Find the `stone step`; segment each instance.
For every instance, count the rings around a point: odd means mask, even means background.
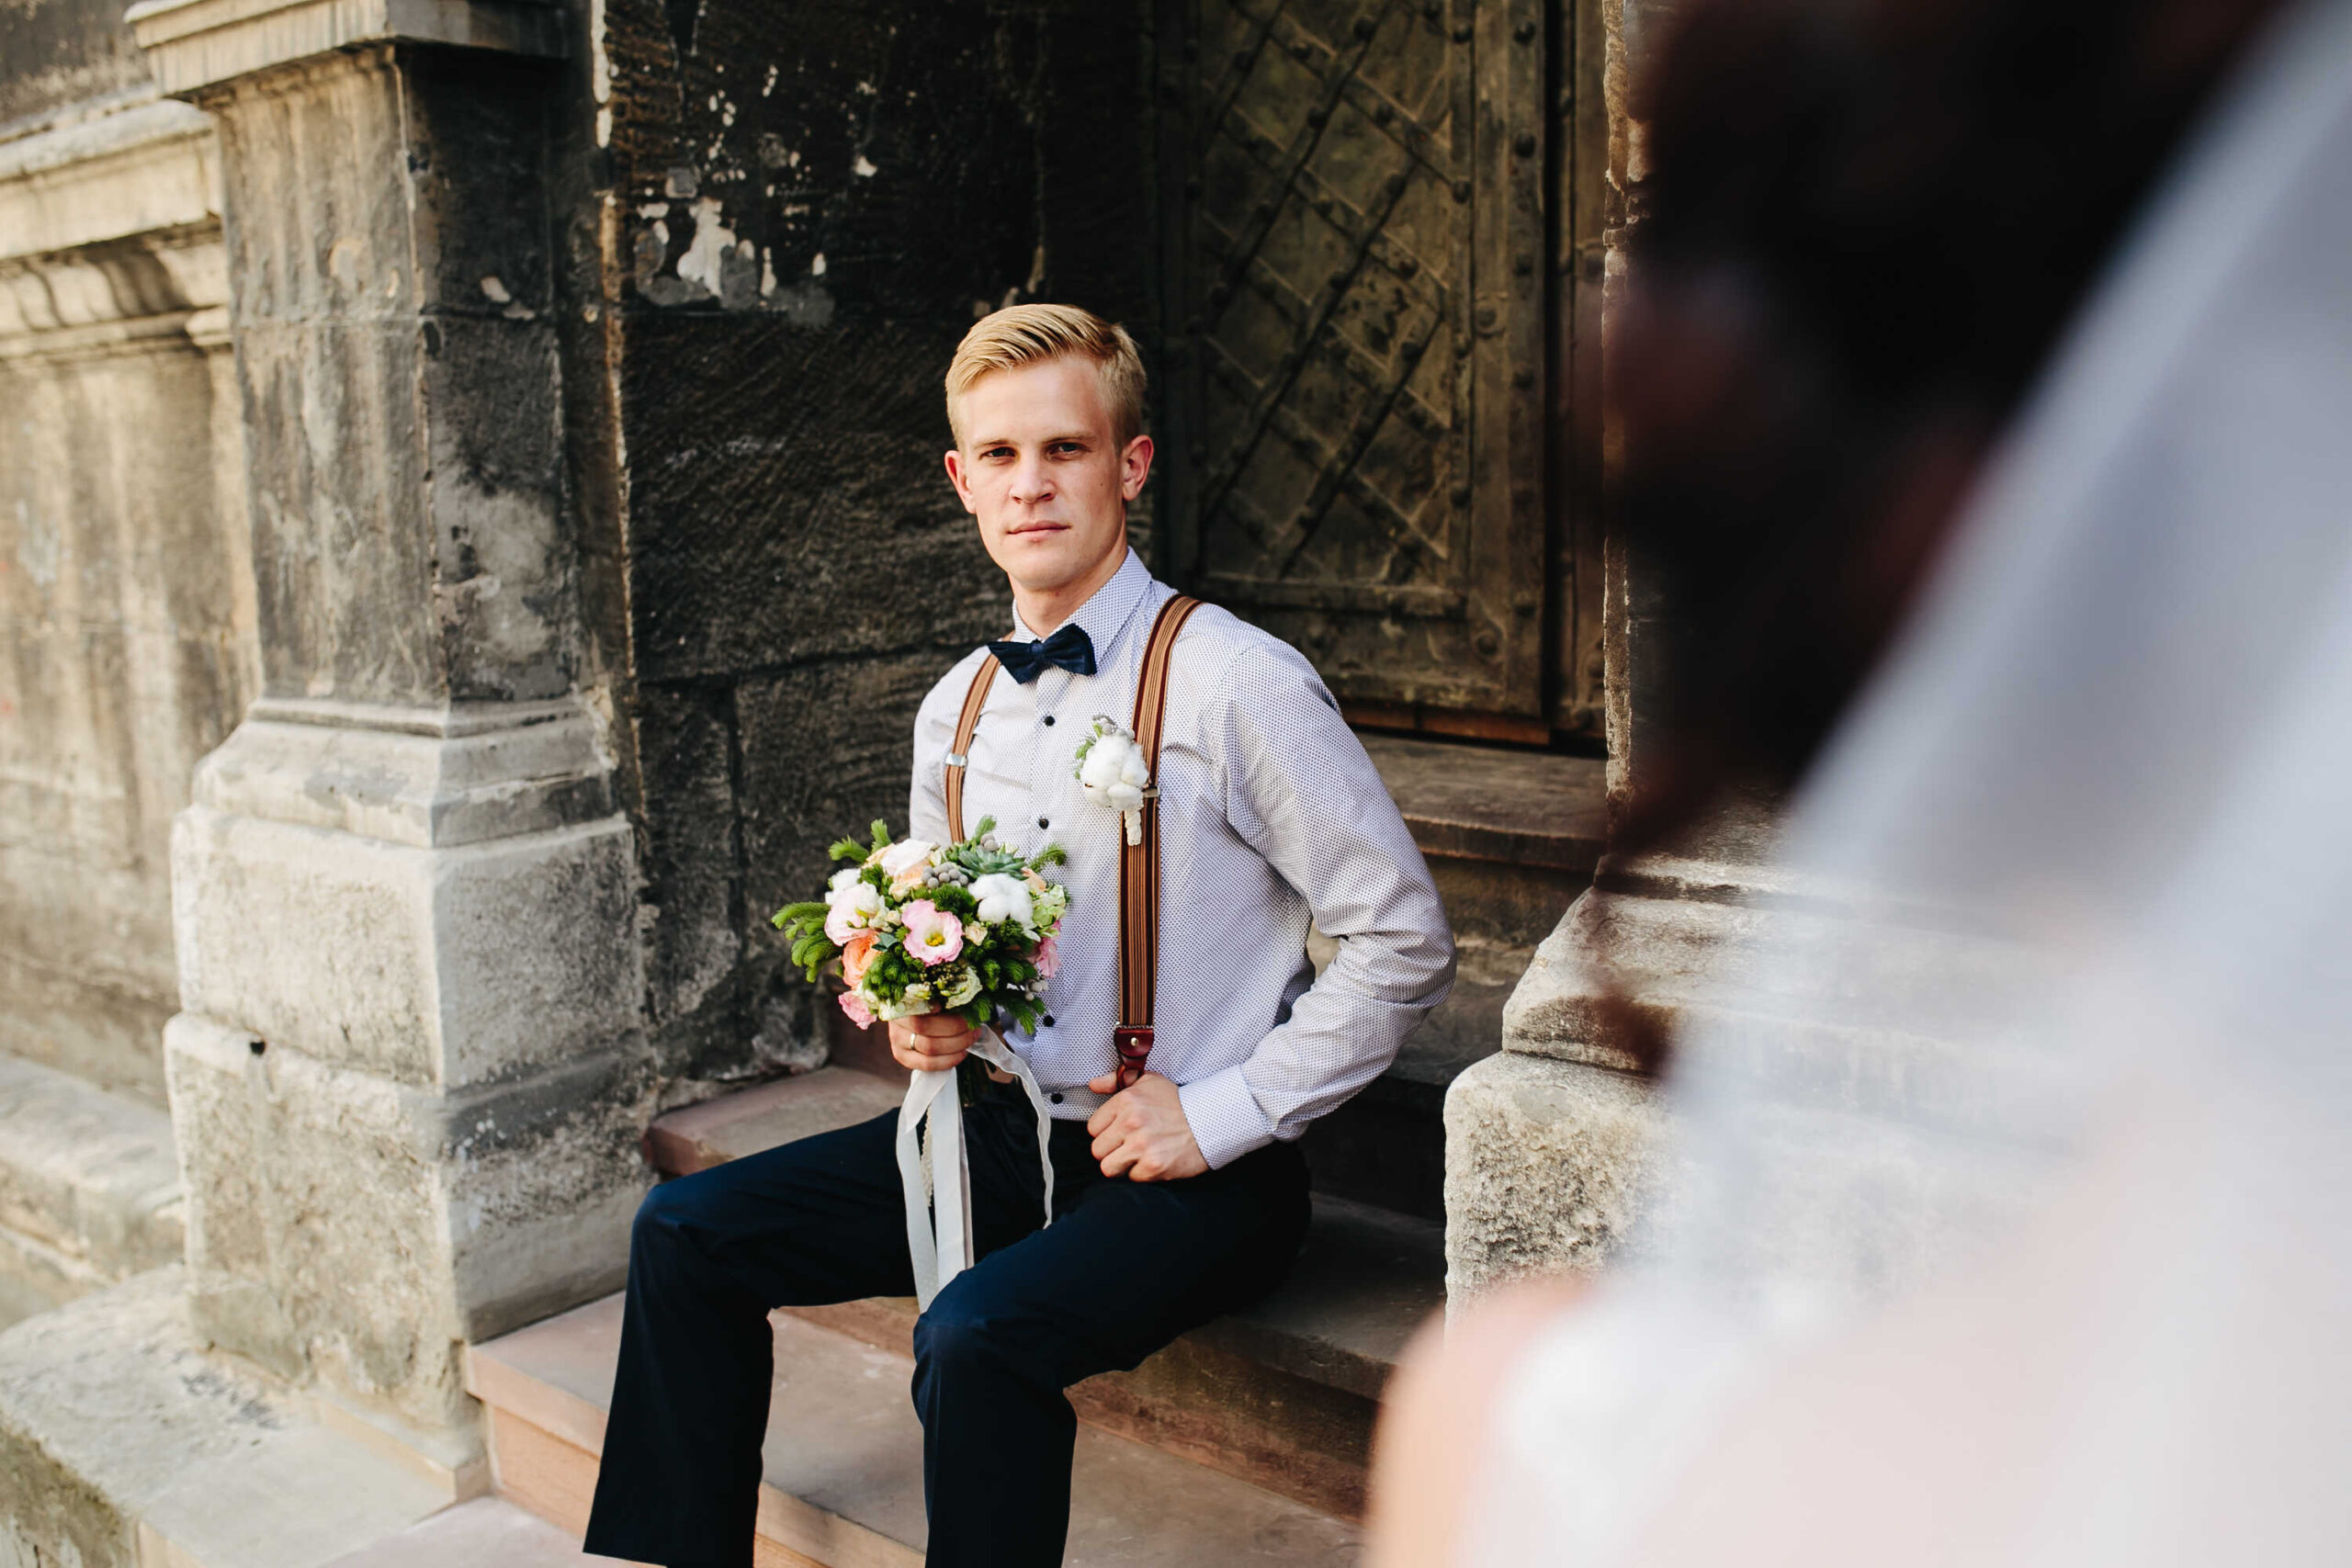
[[[905,1072],[899,1069],[896,1081],[876,1073],[829,1066],[807,1074],[779,1079],[664,1113],[649,1126],[644,1141],[647,1161],[664,1177],[683,1175],[896,1111],[905,1097]]]
[[[176,1265],[135,1277],[0,1331],[0,1563],[153,1564],[154,1568],[325,1568],[442,1510],[454,1500],[450,1475],[321,1416],[315,1405],[235,1359],[208,1351],[187,1325],[182,1270]]]
[[[1370,734],[1360,737],[1437,879],[1457,937],[1530,950],[1547,935],[1576,894],[1589,882],[1606,839],[1605,762],[1597,759]]]
[[[580,1540],[504,1498],[481,1497],[445,1510],[331,1563],[328,1568],[581,1568]]]
[[[119,1280],[179,1260],[183,1248],[181,1190],[169,1116],[162,1108],[103,1090],[79,1077],[31,1062],[0,1054],[0,1326],[40,1313]]]
[[[1381,1388],[1411,1333],[1442,1304],[1442,1227],[1431,1222],[1318,1193],[1308,1239],[1288,1281],[1266,1300],[1186,1335],[1131,1372],[1106,1374],[1078,1384],[1069,1394],[1082,1419],[1336,1514],[1360,1515],[1372,1426]],[[896,1107],[903,1092],[897,1085],[842,1068],[828,1067],[659,1118],[647,1141],[658,1169],[679,1176]],[[901,1357],[909,1355],[915,1304],[910,1297],[796,1310],[796,1314]]]
[[[757,1514],[757,1563],[834,1568],[915,1568],[926,1539],[921,1470],[921,1430],[909,1396],[910,1359],[787,1313],[774,1314],[775,1375]],[[1101,1429],[1081,1426],[1076,1449],[1069,1564],[1191,1568],[1197,1564],[1347,1564],[1356,1560],[1359,1532],[1349,1521]],[[500,1494],[578,1539],[584,1531],[609,1405],[623,1305],[617,1294],[470,1349],[467,1386],[487,1406]]]
[[[1453,991],[1405,1042],[1388,1070],[1340,1107],[1311,1123],[1301,1142],[1317,1193],[1363,1202],[1436,1224],[1443,1221],[1442,1185],[1444,1156],[1442,1110],[1447,1088],[1464,1069],[1499,1050],[1505,1005],[1533,952],[1476,950],[1464,943]],[[1498,959],[1510,978],[1497,980],[1480,973],[1480,964]]]

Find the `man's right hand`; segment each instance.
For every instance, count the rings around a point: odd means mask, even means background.
[[[888,1021],[890,1049],[899,1064],[913,1071],[944,1071],[956,1067],[967,1053],[978,1031],[956,1014],[925,1014]]]

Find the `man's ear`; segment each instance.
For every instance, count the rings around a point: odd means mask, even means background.
[[[1148,479],[1155,449],[1151,437],[1147,434],[1138,434],[1128,443],[1122,455],[1122,493],[1125,500],[1131,502],[1138,497]]]
[[[950,448],[944,456],[944,466],[952,485],[967,513],[977,513],[967,482],[958,448]]]

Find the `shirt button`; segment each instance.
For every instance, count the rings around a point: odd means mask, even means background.
[[[1050,1101],[1055,1104],[1064,1103],[1064,1095],[1059,1092],[1052,1092],[1048,1097]]]
[[[1047,727],[1053,726],[1056,722],[1054,715],[1048,714],[1043,716],[1043,724]]]
[[[1045,1015],[1042,1021],[1044,1026],[1049,1028],[1055,1026],[1055,1020],[1052,1015]]]
[[[1048,829],[1050,825],[1048,818],[1041,816],[1037,820],[1038,827],[1042,829]]]

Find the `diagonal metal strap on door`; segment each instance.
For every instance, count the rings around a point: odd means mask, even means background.
[[[1375,0],[1171,0],[1161,11],[1163,74],[1174,114],[1161,152],[1171,192],[1169,256],[1170,566],[1180,578],[1300,645],[1344,699],[1528,716],[1541,712],[1544,657],[1542,13],[1540,2],[1423,4]]]

